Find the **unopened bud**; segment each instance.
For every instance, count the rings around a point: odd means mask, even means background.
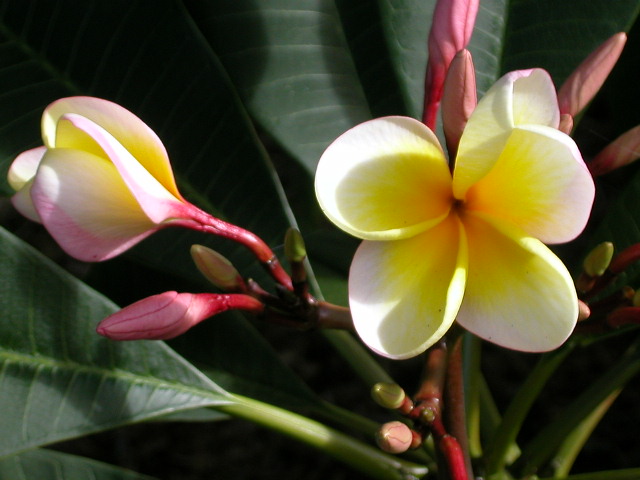
[[[611,262],[609,266],[609,270],[615,275],[619,274],[627,268],[638,260],[640,260],[640,243],[637,243],[628,247],[618,254]]]
[[[583,268],[586,273],[592,277],[597,277],[602,276],[611,263],[614,251],[614,245],[610,242],[604,242],[594,247],[584,260],[583,264]]]
[[[404,390],[399,385],[392,383],[379,382],[372,387],[371,394],[373,399],[376,403],[384,408],[391,409],[397,409],[402,405],[406,397]]]
[[[192,245],[190,251],[192,258],[198,269],[212,284],[224,291],[246,291],[246,287],[244,281],[239,273],[229,260],[217,252],[207,247],[200,245]]]
[[[589,306],[584,302],[580,300],[578,300],[578,317],[577,322],[583,321],[589,318],[591,314],[591,311]]]
[[[286,231],[284,249],[286,258],[290,261],[295,262],[302,262],[305,258],[307,254],[305,244],[301,234],[296,228],[290,228]]]
[[[626,34],[622,32],[612,36],[587,57],[574,71],[567,79],[558,91],[558,97],[560,112],[575,116],[588,104],[598,91],[615,65],[621,53],[626,42]]]
[[[637,160],[640,156],[640,124],[620,136],[596,155],[588,165],[590,171],[594,177],[604,174],[616,169],[627,165]]]
[[[558,130],[568,135],[570,134],[573,128],[574,123],[573,116],[564,112],[560,117],[558,128]]]
[[[455,158],[462,133],[472,112],[476,108],[477,100],[475,73],[473,62],[470,52],[464,48],[456,54],[451,63],[445,79],[443,95],[441,103],[443,128],[450,158]]]
[[[412,447],[414,436],[410,428],[402,422],[394,421],[382,425],[376,435],[376,442],[383,451],[394,454],[397,454],[405,452]]]
[[[143,299],[109,316],[100,322],[97,328],[97,333],[114,340],[138,340],[143,339],[164,340],[173,338],[185,332],[198,323],[216,314],[233,309],[242,310],[257,314],[264,311],[264,305],[254,297],[242,294],[208,294],[178,293],[174,291],[170,291]]]

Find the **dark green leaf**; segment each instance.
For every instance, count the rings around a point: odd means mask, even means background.
[[[0,403],[0,432],[0,456],[57,441],[180,410],[228,402],[226,393],[161,342],[115,343],[95,334],[95,324],[117,308],[113,304],[72,277],[4,230],[0,230],[0,310],[2,314],[0,325]]]
[[[104,480],[153,480],[153,477],[139,474],[128,470],[105,464],[92,460],[48,450],[34,450],[0,460],[0,478],[6,479],[61,480],[81,479]]]

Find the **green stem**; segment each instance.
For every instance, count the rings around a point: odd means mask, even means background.
[[[465,383],[464,387],[465,395],[465,402],[469,448],[469,453],[472,458],[478,458],[482,456],[482,450],[480,430],[480,394],[481,372],[480,364],[481,362],[481,340],[477,337],[469,333],[465,333],[463,339],[463,375]]]
[[[348,331],[334,330],[322,330],[325,337],[351,367],[356,374],[361,378],[368,387],[371,387],[377,383],[383,382],[388,383],[395,383],[389,375],[363,346]]]
[[[572,349],[574,344],[569,344],[558,350],[543,355],[537,365],[529,375],[509,405],[493,438],[486,451],[486,470],[489,477],[504,469],[510,447],[515,441],[523,422],[542,389],[550,377]]]
[[[629,379],[640,371],[640,339],[625,354],[616,365],[590,385],[579,397],[566,407],[556,420],[543,429],[523,450],[522,455],[518,462],[523,475],[533,474],[539,467],[551,457],[562,441],[610,395],[618,389],[624,386]]]
[[[231,404],[217,406],[216,409],[234,416],[245,419],[279,432],[322,451],[347,464],[374,479],[385,480],[406,480],[410,478],[419,478],[427,474],[427,470],[424,466],[396,458],[318,422],[281,408],[239,395],[230,395]]]
[[[605,400],[582,421],[566,438],[556,453],[552,462],[555,468],[555,479],[561,479],[566,478],[582,448],[601,419],[608,410],[620,393],[622,389],[617,389],[604,399]]]

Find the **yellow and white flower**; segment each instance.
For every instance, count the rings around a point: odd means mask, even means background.
[[[555,89],[549,75],[541,69],[511,72],[500,79],[479,102],[462,134],[452,172],[434,133],[422,123],[408,117],[387,117],[365,122],[342,134],[325,152],[319,162],[315,182],[317,197],[326,215],[341,229],[364,240],[354,256],[349,276],[349,300],[356,330],[366,345],[383,356],[399,359],[418,355],[441,338],[455,321],[478,336],[505,347],[526,351],[546,351],[560,346],[572,332],[578,316],[578,302],[571,276],[561,261],[544,245],[571,241],[585,228],[594,198],[594,183],[572,138],[557,129],[560,116]]]

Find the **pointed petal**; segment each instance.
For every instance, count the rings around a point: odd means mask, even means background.
[[[156,223],[160,223],[170,217],[179,215],[185,205],[180,196],[176,198],[155,178],[144,167],[123,145],[108,132],[98,125],[84,117],[74,114],[68,114],[59,119],[57,127],[57,142],[60,148],[73,148],[91,153],[108,159],[112,161],[127,186],[149,218]]]
[[[467,195],[466,209],[483,212],[510,222],[522,229],[529,235],[539,239],[545,243],[560,243],[572,240],[583,230],[589,217],[595,193],[593,181],[574,141],[568,136],[553,128],[540,126],[515,127],[498,161],[490,172],[470,189]]]
[[[575,288],[569,272],[559,259],[541,242],[525,235],[522,231],[505,223],[492,220],[468,213],[463,219],[469,245],[469,268],[466,292],[457,320],[463,327],[482,338],[507,348],[532,352],[548,351],[560,346],[572,332],[578,318],[578,303]]]
[[[559,113],[554,86],[547,72],[540,69],[509,72],[494,84],[480,101],[468,121],[460,141],[453,177],[454,196],[459,199],[464,199],[467,191],[471,186],[489,172],[498,158],[514,126],[529,124],[544,125],[557,128],[559,121]]]
[[[157,229],[157,225],[147,217],[129,191],[112,163],[88,153],[75,150],[53,149],[45,154],[32,187],[32,198],[42,222],[50,233],[66,252],[82,261],[98,261],[110,258],[129,248]]]
[[[43,139],[46,146],[51,147],[62,147],[58,144],[57,131],[57,124],[61,117],[70,113],[80,115],[100,126],[114,137],[135,158],[170,192],[177,198],[181,198],[175,183],[173,174],[166,150],[157,135],[139,118],[121,106],[103,99],[79,96],[64,98],[52,103],[45,110],[42,120]]]
[[[406,238],[423,231],[442,220],[451,206],[450,176],[446,161],[435,135],[425,126],[416,120],[405,117],[385,117],[360,124],[343,134],[327,148],[319,162],[315,180],[316,195],[321,206],[328,218],[345,231],[360,238],[372,240]]]
[[[10,185],[17,193],[13,195],[11,200],[14,206],[22,215],[35,222],[41,222],[31,198],[31,189],[32,181],[36,173],[43,155],[46,151],[46,147],[39,147],[24,152],[17,157],[12,163],[8,172],[7,180]]]
[[[429,231],[408,239],[390,242],[380,242],[364,241],[357,251],[352,264],[349,279],[349,292],[350,306],[356,330],[365,344],[381,355],[396,359],[408,358],[419,354],[439,340],[453,323],[464,293],[466,273],[466,241],[459,222],[455,216],[451,216]]]

